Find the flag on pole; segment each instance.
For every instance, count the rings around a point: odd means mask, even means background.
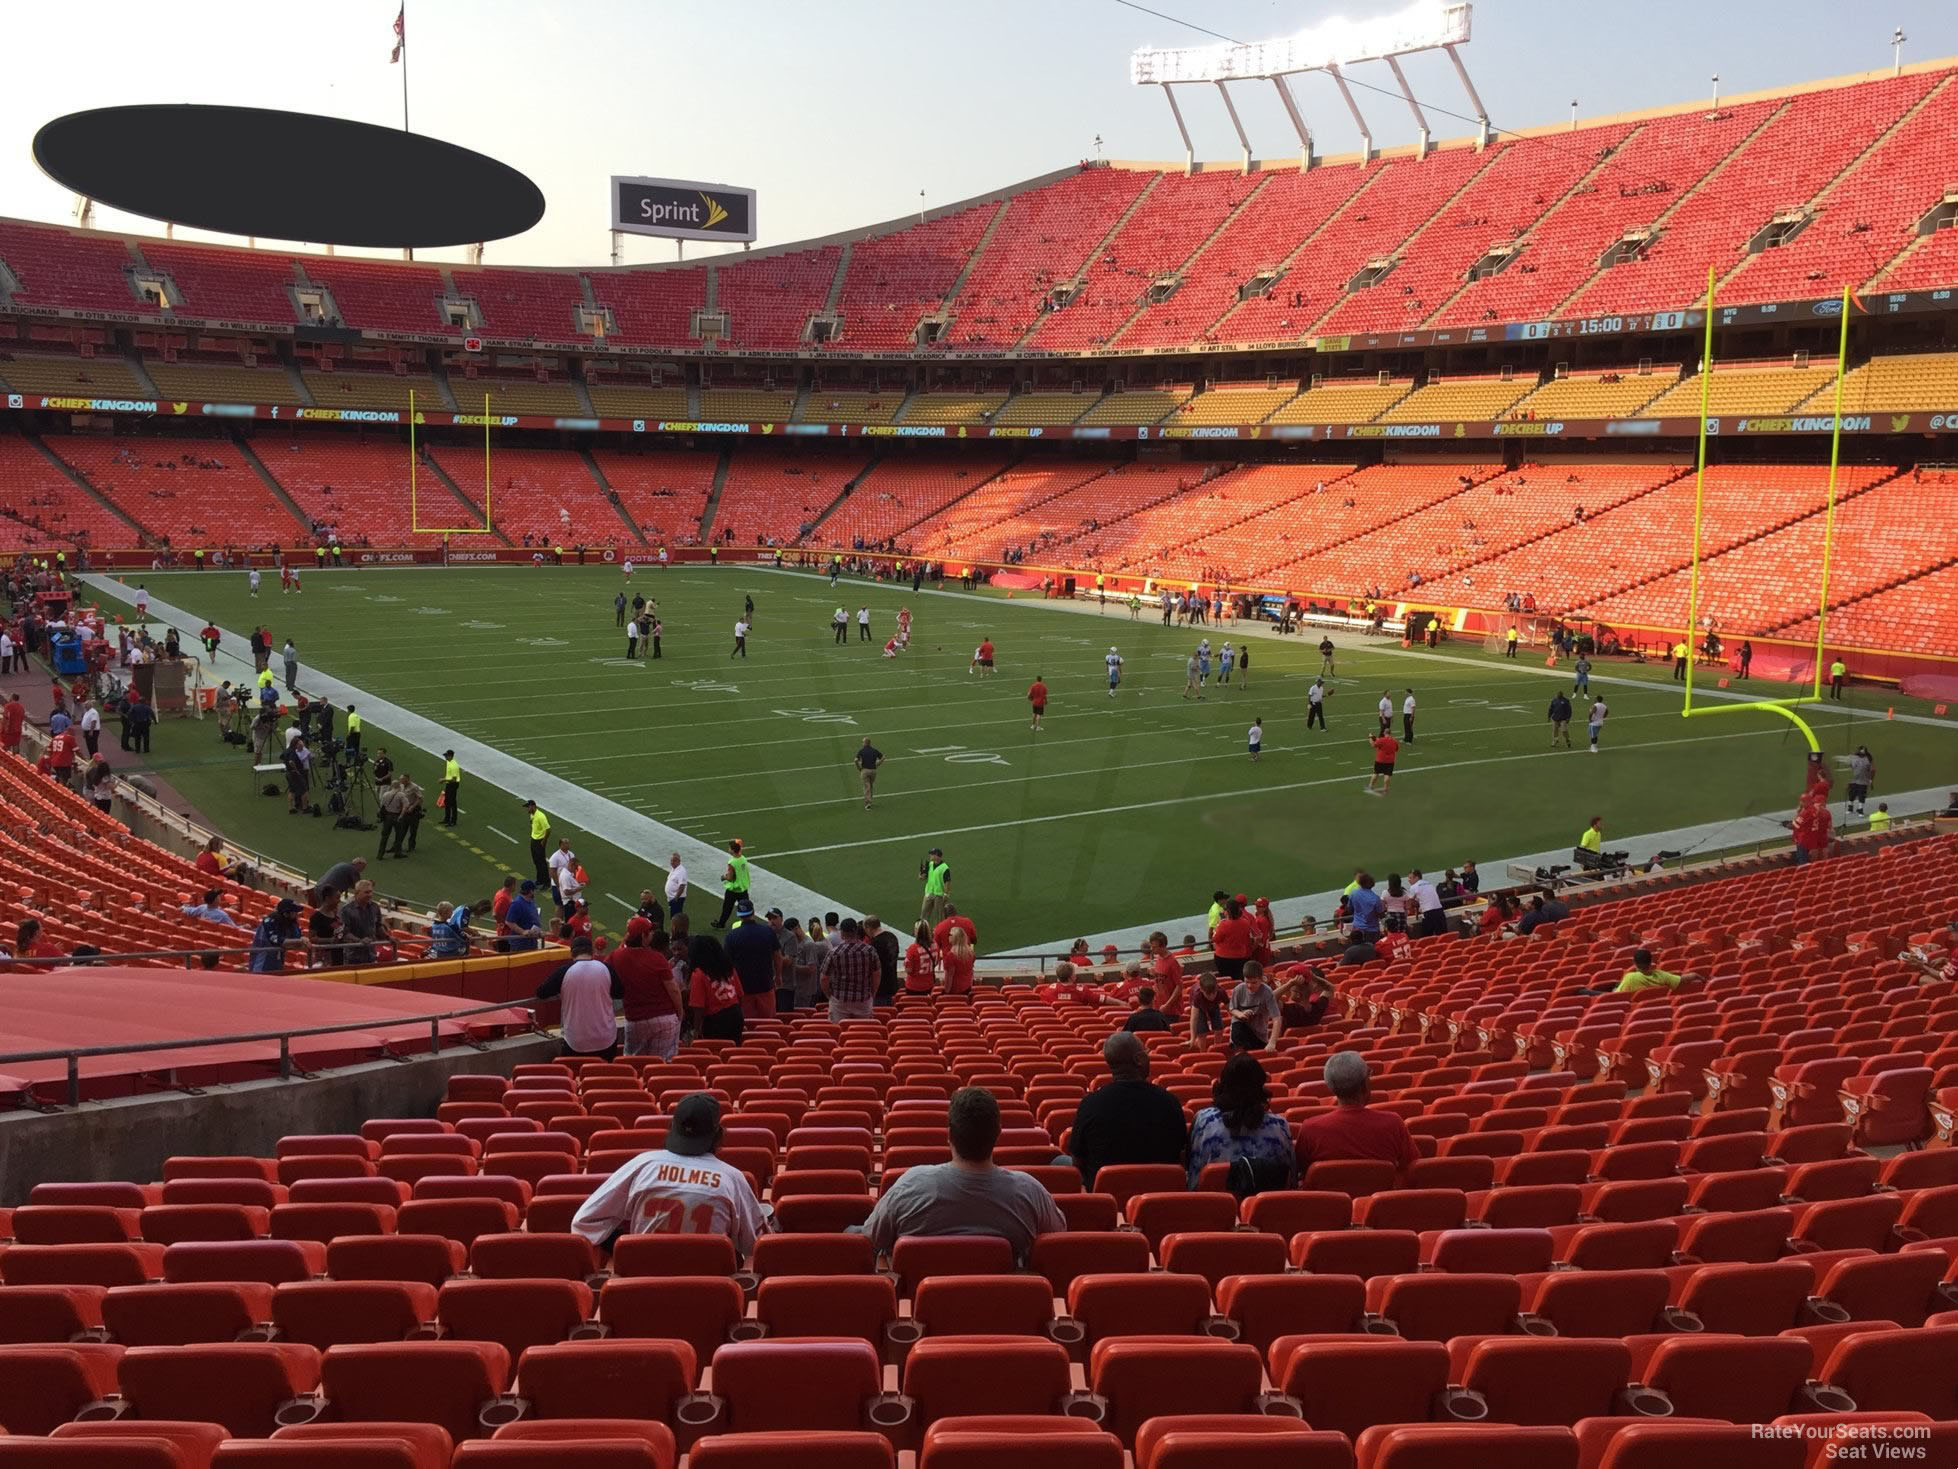
[[[401,6],[393,23],[393,31],[395,40],[390,59],[392,65],[401,62],[405,41],[405,0]]]

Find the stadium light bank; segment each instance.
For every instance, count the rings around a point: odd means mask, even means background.
[[[1488,116],[1457,49],[1470,39],[1472,4],[1423,0],[1397,13],[1363,21],[1335,17],[1284,38],[1252,43],[1227,43],[1176,49],[1142,48],[1131,54],[1131,81],[1138,86],[1161,86],[1185,147],[1186,167],[1194,169],[1194,150],[1174,88],[1214,84],[1236,131],[1247,172],[1251,164],[1251,147],[1227,84],[1234,82],[1272,82],[1300,141],[1300,170],[1312,166],[1312,137],[1286,78],[1321,71],[1333,80],[1361,135],[1365,156],[1370,159],[1375,151],[1371,132],[1341,69],[1364,62],[1385,61],[1414,119],[1423,156],[1431,143],[1431,129],[1398,61],[1401,56],[1436,50],[1447,53],[1479,124],[1478,146],[1487,146],[1490,127]]]

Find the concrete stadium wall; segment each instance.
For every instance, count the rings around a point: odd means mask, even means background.
[[[515,1065],[549,1060],[559,1052],[556,1038],[526,1034],[479,1048],[457,1046],[434,1056],[364,1063],[304,1079],[249,1082],[193,1095],[177,1093],[89,1104],[59,1113],[14,1113],[0,1116],[0,1208],[24,1204],[33,1185],[45,1181],[160,1180],[165,1158],[185,1154],[272,1156],[279,1136],[301,1133],[354,1133],[370,1117],[432,1116],[453,1074],[510,1074]]]

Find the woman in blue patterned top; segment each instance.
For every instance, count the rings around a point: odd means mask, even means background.
[[[1284,1118],[1270,1110],[1266,1071],[1253,1056],[1240,1052],[1226,1062],[1213,1085],[1213,1105],[1198,1112],[1191,1136],[1188,1167],[1190,1186],[1194,1188],[1205,1164],[1245,1159],[1254,1167],[1258,1189],[1292,1187],[1296,1178],[1296,1161],[1290,1129]]]

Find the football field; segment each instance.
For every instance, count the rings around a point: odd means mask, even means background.
[[[1687,721],[1669,668],[1600,661],[1593,682],[1611,707],[1599,756],[1586,754],[1580,699],[1572,751],[1550,750],[1546,705],[1558,686],[1538,653],[1507,662],[1473,642],[1408,653],[1394,641],[1340,633],[1328,731],[1306,730],[1306,689],[1319,669],[1318,632],[1282,638],[1250,625],[1164,628],[1153,609],[1058,607],[982,593],[940,592],[733,565],[622,576],[618,567],[307,571],[303,595],[282,597],[271,574],[254,601],[241,572],[132,574],[163,604],[226,629],[225,652],[240,654],[254,620],[298,644],[302,676],[319,671],[578,787],[598,813],[568,829],[593,876],[594,918],[611,930],[665,865],[664,827],[717,847],[737,835],[762,871],[907,929],[918,911],[920,859],[936,844],[952,866],[952,892],[992,953],[1201,912],[1216,887],[1279,899],[1339,887],[1359,864],[1381,873],[1569,847],[1593,813],[1605,816],[1610,844],[1648,855],[1638,835],[1790,808],[1800,791],[1805,745],[1787,722],[1761,713]],[[155,763],[186,799],[242,841],[314,871],[374,840],[284,813],[284,802],[256,795],[238,754],[195,724],[159,728]],[[384,890],[420,901],[486,896],[502,871],[529,872],[519,781],[501,790],[468,773],[456,832],[425,831],[416,859],[370,871]],[[1865,742],[1877,756],[1879,796],[1952,780],[1958,736],[1924,704],[1866,690],[1809,712],[1832,761]],[[1418,701],[1416,736],[1386,797],[1365,794],[1382,691],[1398,710],[1409,687]],[[1252,647],[1251,676],[1185,699],[1185,660],[1200,637]],[[661,658],[627,661],[612,602],[620,588],[655,598],[665,627]],[[866,811],[851,757],[866,736],[886,755],[874,808]],[[1030,730],[1026,688],[1039,675],[1052,691],[1044,731]],[[881,656],[901,605],[915,618],[908,652]],[[370,715],[366,743],[405,756],[405,737]],[[731,657],[734,624],[751,595],[756,609],[746,657]],[[435,798],[440,761],[418,754],[403,761]],[[994,676],[969,671],[975,645],[989,636],[998,649]],[[1113,644],[1126,662],[1118,696],[1107,695],[1104,657]],[[690,858],[699,912],[720,873]],[[1256,717],[1265,724],[1263,759],[1250,761],[1245,733]],[[830,618],[839,605],[850,615],[848,642],[835,643]],[[605,812],[643,817],[624,840]],[[856,610],[870,606],[872,639],[859,640]],[[758,876],[758,907],[776,901]]]

